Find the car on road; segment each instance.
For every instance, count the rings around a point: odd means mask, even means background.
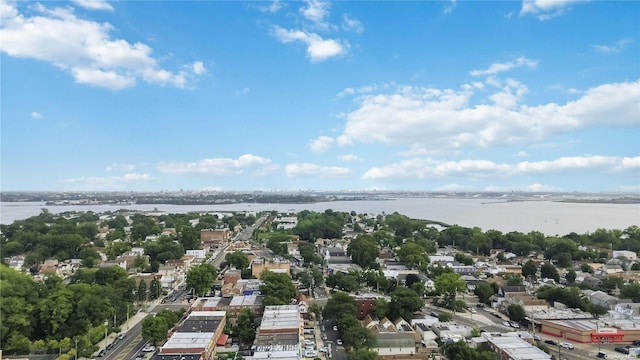
[[[134,360],[143,360],[144,356],[143,354],[137,354]]]
[[[155,347],[153,345],[147,344],[143,347],[142,351],[145,352],[151,352],[155,351]]]
[[[117,338],[119,340],[121,340],[125,338],[126,334],[127,333],[120,333]]]
[[[101,349],[98,354],[98,355],[96,356],[101,357],[105,356],[107,352],[106,351],[105,349]]]
[[[624,347],[616,347],[614,350],[617,352],[624,353],[622,354],[627,354],[628,356],[629,352],[629,349]]]
[[[511,324],[507,321],[503,321],[502,324],[507,327],[511,327]]]
[[[114,343],[110,343],[106,346],[106,350],[110,350],[114,347]]]
[[[520,327],[518,323],[516,322],[512,322],[514,321],[510,322],[510,326],[514,328],[518,328]]]
[[[336,342],[338,345],[342,345],[343,343],[341,339],[337,339]]]
[[[325,342],[328,338],[326,334],[323,334],[322,336],[322,340],[325,340]]]
[[[553,340],[545,340],[544,343],[547,344],[557,346],[557,343]]]
[[[333,326],[333,331],[338,331],[338,327],[337,326]]]
[[[640,344],[640,340],[633,340],[632,345],[639,346]]]
[[[439,315],[437,312],[433,311],[431,311],[430,316],[434,317],[438,317]]]
[[[597,353],[596,357],[603,359],[607,359],[607,354],[601,351]]]
[[[566,342],[562,342],[564,343],[560,343],[559,346],[564,349],[573,350],[574,348],[573,344]]]
[[[534,340],[538,341],[542,341],[542,340],[541,336],[537,335],[535,335],[533,336]]]
[[[314,358],[315,357],[318,355],[318,352],[314,350],[305,350],[304,353],[304,357],[310,358]]]

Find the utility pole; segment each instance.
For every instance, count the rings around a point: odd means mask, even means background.
[[[129,304],[127,304],[127,316],[126,329],[128,332],[129,328],[129,323],[128,325],[129,319]]]
[[[105,330],[105,343],[104,347],[106,350],[107,344],[107,335],[108,321],[106,321],[104,322]]]
[[[77,360],[78,358],[78,344],[79,340],[77,338],[73,341],[75,341],[75,359]]]

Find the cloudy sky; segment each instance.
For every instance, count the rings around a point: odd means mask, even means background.
[[[190,189],[253,190],[339,190],[604,191],[640,192],[640,1],[572,1],[568,0],[483,2],[479,1],[284,2],[232,1],[106,1],[90,0],[29,2],[0,0],[1,106],[1,190],[167,190]]]

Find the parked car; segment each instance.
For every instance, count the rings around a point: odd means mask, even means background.
[[[557,342],[556,342],[553,340],[545,340],[544,343],[547,344],[557,346]]]
[[[511,327],[511,324],[507,321],[503,321],[502,324],[507,327]]]
[[[322,340],[325,340],[325,342],[328,338],[326,334],[323,334],[322,336]]]
[[[336,342],[338,345],[342,345],[343,343],[341,339],[337,339]]]
[[[98,354],[97,356],[100,357],[102,357],[106,355],[106,351],[105,349],[101,349]]]
[[[338,327],[337,326],[333,326],[333,331],[338,331]]]
[[[143,354],[137,354],[135,358],[135,360],[143,360],[144,356]]]
[[[514,321],[510,322],[510,326],[514,328],[518,328],[520,327],[518,323],[516,322],[512,322]]]
[[[640,340],[633,340],[632,344],[636,346],[640,346]]]
[[[117,339],[121,340],[125,338],[126,334],[127,333],[120,333],[117,338]]]
[[[114,347],[114,343],[110,343],[106,346],[106,350],[110,350]]]
[[[560,343],[559,346],[564,349],[573,350],[574,348],[573,344],[566,342],[562,342],[564,343]]]
[[[434,317],[438,317],[439,315],[437,312],[433,311],[431,311],[430,316]]]
[[[151,352],[155,351],[155,347],[153,345],[147,344],[143,347],[142,351],[145,352]]]
[[[625,354],[629,354],[629,349],[624,347],[617,347],[614,349],[617,353],[618,352]]]
[[[607,359],[607,354],[601,351],[597,353],[596,357],[603,359]]]
[[[542,340],[541,336],[537,335],[534,335],[534,340],[538,341],[542,341]]]
[[[311,358],[313,358],[317,356],[318,355],[317,351],[313,350],[306,350],[304,353],[304,357]]]

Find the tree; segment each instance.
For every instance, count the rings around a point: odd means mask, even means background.
[[[225,259],[229,264],[237,269],[241,270],[245,269],[249,266],[250,262],[248,256],[244,252],[237,250],[232,253],[228,253],[225,257]]]
[[[204,296],[210,293],[212,286],[214,281],[217,276],[217,272],[213,265],[207,263],[202,264],[191,267],[186,276],[186,285],[187,289],[194,289],[194,296]]]
[[[141,280],[138,287],[137,294],[137,300],[140,301],[145,301],[149,298],[146,297],[148,296],[147,287],[146,281],[142,280]]]
[[[451,314],[447,312],[442,312],[438,314],[438,320],[441,322],[448,322],[452,320],[452,314]]]
[[[580,269],[583,272],[589,273],[593,273],[594,271],[592,267],[586,263],[582,263]]]
[[[486,282],[483,281],[478,283],[477,284],[474,290],[474,294],[477,296],[480,303],[489,304],[491,298],[495,293],[494,294],[494,289]]]
[[[408,267],[413,268],[419,268],[425,266],[429,263],[429,259],[427,255],[425,250],[419,245],[413,242],[407,242],[401,246],[398,252],[398,256],[401,262]]]
[[[526,279],[530,276],[534,276],[537,274],[537,270],[538,270],[536,265],[532,260],[528,260],[522,267],[522,274]]]
[[[435,281],[435,288],[438,294],[443,295],[445,307],[451,308],[453,306],[457,293],[457,292],[466,290],[466,282],[461,278],[459,274],[450,272],[451,273],[444,273],[437,277]]]
[[[156,278],[153,278],[150,283],[149,290],[149,298],[153,300],[158,299],[161,293],[161,285],[160,281]]]
[[[354,351],[353,351],[348,354],[348,360],[377,360],[378,358],[378,353],[372,350],[368,349],[358,349]]]
[[[373,268],[377,266],[376,260],[379,254],[379,250],[377,242],[369,235],[361,235],[351,241],[347,250],[347,255],[351,256],[353,262],[366,269]]]
[[[275,273],[268,270],[265,270],[261,273],[260,278],[264,283],[260,287],[261,294],[264,296],[263,304],[268,306],[271,305],[281,305],[290,304],[292,299],[296,296],[296,290],[289,276],[284,273]]]
[[[519,322],[525,319],[526,315],[526,313],[524,309],[521,305],[517,304],[512,304],[508,306],[507,310],[509,318],[513,321],[518,322]]]
[[[541,276],[542,278],[546,278],[553,279],[556,283],[559,282],[559,274],[555,266],[549,263],[548,263],[541,265],[540,270]]]
[[[390,307],[389,303],[387,302],[385,298],[378,298],[375,303],[373,308],[374,314],[375,314],[377,318],[381,319],[389,315]]]
[[[240,312],[237,319],[236,331],[237,335],[244,344],[252,344],[255,338],[256,334],[253,313],[249,309],[244,308]]]
[[[356,302],[354,298],[347,293],[343,292],[335,292],[327,302],[327,304],[324,308],[323,312],[323,316],[328,319],[336,319],[341,316],[349,314],[353,315],[355,317],[358,313],[358,307]]]
[[[142,325],[142,336],[145,340],[150,341],[155,344],[163,341],[167,339],[167,332],[172,324],[169,324],[166,318],[156,315],[157,316],[149,317],[145,318]]]
[[[565,276],[566,279],[568,284],[573,284],[575,281],[577,275],[575,271],[574,270],[569,270]]]
[[[424,299],[411,289],[400,285],[391,295],[390,310],[393,317],[400,316],[407,320],[412,319],[413,313],[421,309],[424,305]]]

